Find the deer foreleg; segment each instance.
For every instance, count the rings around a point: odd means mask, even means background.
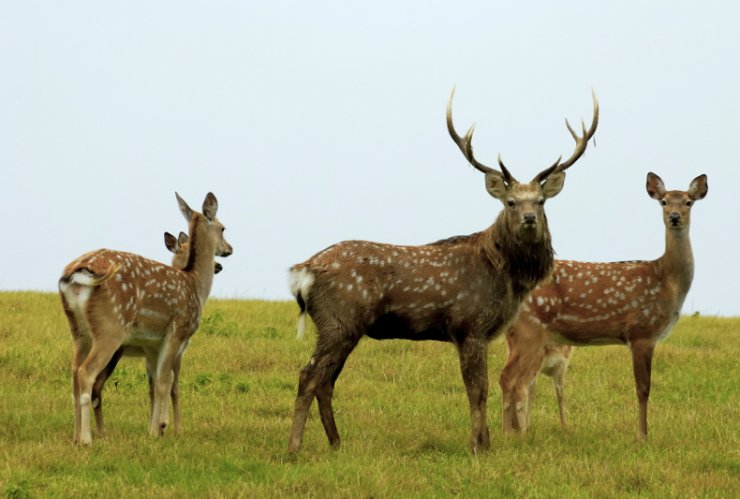
[[[487,355],[487,341],[483,338],[475,338],[469,337],[458,346],[462,375],[470,405],[471,425],[471,448],[474,454],[489,449],[490,443],[486,409],[488,390]]]
[[[647,438],[648,432],[647,413],[649,396],[651,385],[651,367],[654,348],[654,344],[650,341],[637,341],[630,344],[633,362],[633,369],[636,386],[636,390],[639,406],[639,435],[643,438]]]

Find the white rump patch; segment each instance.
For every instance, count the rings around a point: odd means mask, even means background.
[[[311,287],[314,282],[314,277],[307,268],[303,268],[297,271],[293,270],[289,270],[289,282],[291,293],[297,298],[299,291],[305,302],[307,298]]]

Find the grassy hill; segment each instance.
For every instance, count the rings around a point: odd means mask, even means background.
[[[739,497],[740,485],[740,319],[683,316],[669,338],[656,349],[649,419],[651,435],[647,444],[637,439],[637,406],[628,349],[614,346],[576,349],[566,380],[566,397],[570,426],[561,430],[550,380],[540,378],[530,433],[508,438],[501,433],[501,398],[497,380],[507,351],[501,338],[491,344],[489,416],[493,449],[477,458],[468,451],[470,420],[456,354],[452,345],[424,342],[363,340],[348,361],[335,390],[334,407],[343,445],[339,451],[330,451],[314,403],[300,454],[296,458],[286,454],[298,373],[313,351],[314,334],[310,328],[302,342],[295,339],[296,305],[286,302],[210,300],[202,324],[185,354],[181,376],[182,433],[154,440],[147,436],[148,400],[145,370],[142,359],[124,358],[103,392],[107,433],[102,439],[94,434],[92,449],[72,446],[73,424],[70,369],[71,339],[57,294],[0,292],[0,493],[9,497],[63,496],[260,497],[295,495],[314,497],[499,496],[563,497],[583,496],[614,497],[632,496]]]

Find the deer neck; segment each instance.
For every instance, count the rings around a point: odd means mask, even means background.
[[[537,284],[552,272],[554,257],[549,231],[546,225],[542,238],[538,241],[523,241],[510,231],[500,215],[495,224],[482,233],[481,241],[484,253],[495,269],[511,276],[513,291],[518,295],[525,295],[532,291]]]
[[[204,217],[197,216],[191,221],[189,229],[190,250],[187,263],[183,270],[193,278],[201,306],[203,306],[211,290],[214,274],[213,270],[215,257],[216,243],[208,234],[207,221]]]
[[[693,278],[694,266],[693,256],[689,234],[689,226],[678,230],[667,228],[665,238],[666,242],[664,255],[660,259],[661,267],[665,276],[673,279],[683,289],[688,290]]]

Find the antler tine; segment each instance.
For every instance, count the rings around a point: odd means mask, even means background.
[[[507,171],[503,168],[504,174],[481,163],[475,159],[472,146],[472,137],[475,125],[470,127],[463,137],[460,137],[455,130],[452,119],[452,102],[456,88],[453,87],[448,100],[446,115],[446,121],[449,134],[470,164],[483,173],[496,175],[501,177],[508,182],[511,178]]]
[[[590,127],[587,131],[584,121],[581,119],[582,136],[578,136],[566,119],[566,126],[576,143],[574,151],[570,157],[565,162],[559,163],[553,171],[564,171],[575,163],[582,155],[586,150],[588,142],[594,135],[599,122],[599,105],[594,91],[592,89],[592,96],[594,108],[594,112],[592,122]]]

